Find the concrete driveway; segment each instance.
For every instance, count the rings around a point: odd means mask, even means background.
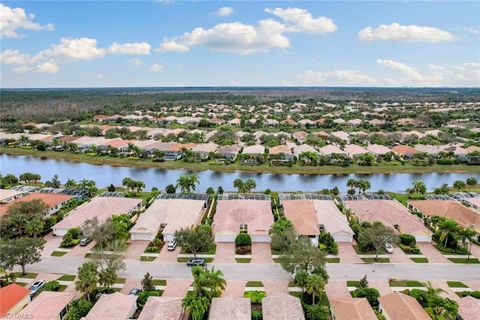
[[[289,281],[287,280],[265,280],[261,282],[265,285],[264,286],[265,290],[267,294],[267,295],[275,293],[288,293],[288,289]]]
[[[222,292],[222,296],[229,296],[237,298],[243,297],[247,281],[243,280],[227,280],[226,287],[224,291]]]
[[[163,296],[170,297],[184,297],[188,291],[188,290],[192,283],[192,280],[191,280],[169,279],[168,278],[166,287],[164,291]]]
[[[379,291],[380,295],[385,295],[393,292],[394,291],[390,288],[389,281],[387,280],[371,280],[373,281],[368,280],[369,286],[369,287],[374,288],[375,288]]]
[[[446,258],[434,247],[433,247],[432,243],[417,243],[417,246],[420,250],[423,255],[428,259],[429,263],[452,263],[451,261]]]
[[[341,281],[329,280],[325,288],[328,297],[337,298],[351,298],[351,294],[348,290],[346,281]]]
[[[126,281],[120,292],[126,294],[128,294],[132,288],[142,288],[141,283],[141,278],[132,277],[128,277],[127,279],[126,277]]]
[[[252,258],[251,263],[273,263],[273,260],[271,252],[271,248],[270,243],[252,243]]]
[[[388,254],[391,263],[414,263],[403,251],[400,247],[396,247],[395,249],[394,247],[394,251],[392,254]]]
[[[140,260],[140,258],[143,253],[148,246],[150,242],[151,241],[132,241],[124,255],[125,259]]]
[[[471,255],[472,255],[478,259],[480,260],[480,246],[473,244],[471,248]]]
[[[155,262],[172,263],[176,263],[177,261],[177,255],[180,253],[181,249],[178,245],[174,251],[168,251],[168,246],[164,245],[161,250],[159,256],[153,261]]]
[[[45,238],[43,239],[47,241],[45,244],[42,253],[43,256],[50,256],[52,253],[54,251],[59,247],[61,242],[62,242],[63,238],[58,236],[54,236],[52,232],[43,237]]]
[[[445,281],[435,280],[437,281],[431,281],[432,286],[435,288],[439,288],[445,291],[439,294],[442,295],[440,296],[447,298],[449,298],[455,301],[459,300],[461,298],[447,285],[449,284]]]
[[[235,243],[217,243],[216,246],[216,251],[214,261],[216,263],[235,263]]]
[[[94,247],[96,242],[94,241],[93,241],[86,246],[83,246],[77,245],[73,248],[66,254],[65,253],[64,257],[71,257],[82,258]]]
[[[351,243],[338,243],[338,255],[340,259],[340,263],[363,263],[363,262],[358,256],[353,247]]]

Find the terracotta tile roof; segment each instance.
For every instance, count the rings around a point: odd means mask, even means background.
[[[172,234],[176,231],[182,228],[187,228],[197,224],[201,217],[201,213],[203,209],[205,202],[202,200],[176,199],[160,199],[153,202],[153,204],[143,213],[140,216],[136,223],[129,232],[134,233],[150,233],[154,235],[158,233],[161,224],[167,224],[163,232],[165,234]]]
[[[28,316],[28,319],[41,320],[53,319],[57,319],[60,313],[76,296],[76,292],[53,292],[43,291],[31,302],[21,311],[16,315]]]
[[[108,141],[107,144],[109,146],[116,148],[121,148],[128,147],[129,143],[131,143],[132,142],[128,140],[124,140],[120,138],[116,138],[118,139],[113,139]]]
[[[284,153],[285,154],[292,154],[292,151],[285,145],[279,145],[274,147],[273,147],[269,149],[269,154],[273,154],[272,155]]]
[[[334,236],[337,235],[346,235],[353,236],[354,234],[353,230],[350,228],[349,224],[345,215],[340,211],[332,200],[313,200],[319,224],[323,224],[326,230]]]
[[[319,151],[321,155],[325,155],[340,154],[345,154],[345,152],[338,147],[334,145],[327,145],[323,147],[319,149]]]
[[[335,320],[377,320],[377,317],[374,312],[372,308],[368,302],[366,298],[329,298],[330,307],[335,318]]]
[[[271,209],[270,201],[262,200],[223,200],[218,201],[216,213],[214,216],[213,229],[215,234],[236,234],[239,232],[240,224],[248,224],[248,233],[251,235],[266,235],[268,232],[274,221]]]
[[[21,301],[30,294],[28,289],[17,284],[14,283],[0,289],[0,317],[4,316],[7,313],[16,305]]]
[[[253,146],[248,146],[243,149],[242,153],[245,154],[264,154],[265,152],[265,147],[262,145],[251,145]]]
[[[412,155],[419,152],[418,151],[418,150],[410,146],[404,145],[399,145],[392,147],[392,149],[391,150],[398,154],[403,155]]]
[[[352,156],[357,155],[368,153],[369,151],[362,147],[357,145],[351,144],[345,146],[344,151],[348,154]]]
[[[236,145],[232,145],[224,146],[220,147],[217,151],[218,154],[228,154],[232,153],[237,154],[239,153],[242,147],[240,145],[234,144]]]
[[[472,226],[480,233],[480,212],[473,209],[465,206],[459,202],[454,200],[412,200],[407,202],[414,207],[419,211],[429,216],[438,216],[452,219],[456,221],[464,227]]]
[[[192,150],[194,152],[204,152],[208,153],[210,152],[214,152],[220,147],[216,144],[211,142],[209,143],[205,143],[196,145]]]
[[[251,303],[250,299],[246,298],[235,298],[228,296],[229,297],[217,298],[213,298],[211,306],[209,312],[209,320],[251,320]]]
[[[41,200],[47,207],[52,208],[61,204],[67,201],[73,197],[69,195],[49,193],[30,193],[23,197],[16,199],[13,201],[3,205],[0,205],[0,217],[6,214],[9,208],[13,205],[17,203],[24,202],[28,202],[37,199]]]
[[[378,299],[383,310],[388,316],[388,319],[393,320],[431,320],[431,319],[425,310],[421,306],[416,299],[403,293],[399,292],[395,292],[382,296]]]
[[[127,213],[135,209],[142,201],[141,199],[118,197],[101,197],[97,196],[90,201],[81,205],[73,210],[62,220],[52,227],[55,229],[67,229],[80,226],[87,220],[97,217],[100,223],[104,222],[113,215],[118,215],[123,213]]]
[[[367,147],[367,150],[375,154],[379,155],[383,155],[391,151],[390,149],[382,145],[372,144]]]
[[[301,200],[286,200],[282,201],[283,206],[285,215],[287,219],[291,221],[297,233],[301,235],[319,235],[318,221],[314,204],[312,200]]]
[[[78,139],[79,139],[79,137],[70,135],[66,135],[68,136],[63,136],[59,138],[62,141],[68,143],[72,142]]]
[[[111,294],[102,294],[100,298],[89,312],[86,317],[82,318],[82,320],[96,320],[100,319],[105,320],[127,320],[132,316],[136,309],[136,304],[137,296],[130,295],[126,295],[118,292]]]
[[[138,318],[138,320],[178,320],[182,319],[182,297],[149,297],[143,309]]]
[[[179,152],[183,150],[181,149],[185,149],[184,148],[189,150],[195,147],[197,145],[193,143],[189,143],[183,144],[179,143],[172,146],[167,150],[170,151],[175,151]]]
[[[468,297],[464,297],[457,301],[457,302],[459,306],[459,316],[460,316],[462,320],[477,320],[479,319],[480,311],[480,299],[477,299],[470,296],[466,296]]]
[[[305,319],[301,303],[299,298],[290,295],[286,293],[275,293],[269,295],[262,299],[262,304],[263,320],[303,320]]]
[[[404,207],[396,201],[392,200],[354,200],[350,201],[345,201],[346,205],[351,208],[353,213],[362,221],[367,221],[371,222],[378,221],[389,227],[394,228],[395,225],[398,225],[401,233],[405,233],[427,235],[431,235],[431,232],[427,229],[419,218],[413,215]]]

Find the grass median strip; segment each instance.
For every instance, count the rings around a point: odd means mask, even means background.
[[[263,283],[260,281],[249,281],[246,283],[246,287],[263,287]]]
[[[411,257],[410,259],[416,263],[428,263],[428,259],[424,257]]]
[[[251,262],[251,258],[235,258],[236,262],[239,263],[249,263]]]
[[[389,263],[390,261],[390,259],[388,258],[377,258],[379,259],[371,258],[361,258],[364,262],[369,263]]]
[[[56,280],[60,281],[74,281],[76,277],[76,275],[70,275],[66,274],[68,275],[63,275]]]
[[[53,251],[51,254],[51,256],[60,257],[66,254],[68,252],[64,251]]]
[[[389,282],[390,287],[424,287],[425,285],[419,281],[413,280],[402,280],[390,279]]]
[[[447,258],[451,261],[455,263],[462,264],[479,264],[480,262],[477,258],[469,258],[471,259],[463,258]]]
[[[464,282],[456,281],[447,281],[448,286],[451,288],[468,288],[468,286],[463,283]]]
[[[146,262],[150,262],[156,259],[156,257],[146,256],[142,256],[141,255],[140,260]]]

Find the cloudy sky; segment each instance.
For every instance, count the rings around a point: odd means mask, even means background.
[[[1,88],[21,87],[171,86],[296,86],[480,86],[480,1],[459,2],[431,1],[307,2],[185,1],[166,0],[147,2],[86,1],[82,2],[30,1],[0,2],[1,72]]]

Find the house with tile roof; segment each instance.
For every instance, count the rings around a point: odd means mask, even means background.
[[[161,229],[165,241],[170,241],[174,239],[174,235],[177,230],[184,228],[189,228],[198,225],[201,221],[207,203],[203,200],[179,199],[156,199],[146,211],[141,214],[135,224],[130,231],[132,241],[140,240],[153,241]]]
[[[235,144],[233,145],[229,145],[220,147],[216,152],[220,160],[234,161],[242,149],[241,145]]]
[[[382,296],[378,298],[379,304],[379,311],[386,316],[387,320],[431,320],[430,316],[427,313],[422,307],[416,299],[401,292],[394,292],[389,294]]]
[[[118,292],[110,294],[102,294],[95,304],[86,316],[80,320],[96,320],[100,319],[105,320],[126,320],[131,319],[137,308],[137,296],[133,295],[128,295]]]
[[[0,317],[5,317],[16,314],[26,305],[30,302],[30,291],[26,288],[15,283],[13,283],[1,288],[0,289]]]
[[[361,146],[353,144],[349,144],[344,147],[344,152],[346,152],[351,158],[355,158],[359,156],[370,152]]]
[[[46,215],[47,217],[59,211],[69,200],[73,198],[72,196],[64,194],[46,193],[30,193],[22,197],[14,200],[5,204],[0,204],[0,217],[4,216],[7,212],[10,207],[16,204],[24,202],[29,202],[35,200],[39,200],[43,202],[47,206],[48,210]]]
[[[480,299],[477,299],[471,296],[467,296],[462,298],[457,301],[459,307],[458,311],[458,315],[460,320],[478,320],[480,313]]]
[[[274,160],[274,162],[278,162],[283,163],[293,161],[293,156],[294,158],[292,151],[288,146],[284,145],[279,145],[269,149],[269,156],[271,160]]]
[[[183,319],[184,314],[182,304],[182,297],[160,297],[150,296],[147,301],[145,305],[138,318],[138,320],[179,320]]]
[[[61,292],[43,291],[23,309],[14,316],[20,319],[47,320],[61,320],[67,312],[69,304],[73,301],[77,294],[74,292]]]
[[[329,298],[332,319],[337,320],[377,320],[377,316],[368,302],[366,298]]]
[[[229,296],[218,298],[213,298],[209,311],[208,320],[251,320],[251,300],[248,298],[237,298]]]
[[[22,197],[25,193],[20,191],[8,189],[0,189],[0,203],[4,203],[3,204],[13,201],[18,198]]]
[[[405,159],[411,159],[414,155],[415,154],[419,152],[418,150],[413,147],[406,145],[397,145],[391,148],[391,150],[395,153],[401,156]]]
[[[252,242],[270,242],[270,238],[268,233],[270,228],[274,222],[270,201],[266,200],[237,199],[235,200],[218,200],[217,207],[212,226],[215,237],[215,242],[234,242],[236,237],[241,231],[246,232],[251,236]]]
[[[299,298],[293,296],[287,293],[274,293],[268,295],[262,299],[262,306],[263,320],[305,320],[302,306]]]
[[[384,200],[363,199],[359,200],[352,200],[344,201],[344,204],[358,217],[360,221],[364,221],[373,222],[377,221],[382,223],[386,226],[392,228],[396,233],[403,234],[410,234],[414,236],[417,242],[431,242],[432,233],[428,228],[424,226],[423,221],[418,217],[410,213],[407,208],[406,208],[396,200]]]

